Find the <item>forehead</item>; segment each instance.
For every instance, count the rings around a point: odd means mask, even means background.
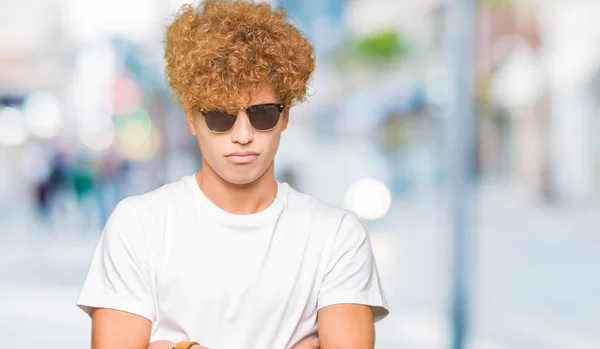
[[[201,109],[208,110],[220,109],[233,114],[238,112],[241,108],[245,108],[252,105],[267,103],[283,103],[277,94],[274,88],[267,84],[257,86],[239,89],[233,88],[229,89],[224,87],[217,90],[208,98],[203,100],[203,102],[199,100],[196,105]]]
[[[234,98],[234,96],[230,95],[222,99],[223,102],[215,106],[216,109],[221,109],[233,113],[252,105],[270,103],[280,103],[273,88],[269,86],[264,86],[262,87],[256,88],[245,91],[239,91]]]
[[[263,86],[248,93],[249,97],[250,104],[265,103],[273,103],[277,102],[275,93],[272,87],[268,86]]]

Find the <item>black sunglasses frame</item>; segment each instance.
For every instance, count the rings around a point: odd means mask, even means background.
[[[258,104],[240,108],[240,111],[245,111],[253,128],[257,131],[263,131],[265,132],[273,130],[276,127],[282,112],[285,108],[285,104],[273,103],[266,103],[264,104]],[[259,129],[255,127],[252,121],[252,109],[263,107],[277,106],[279,110],[278,117],[277,121],[274,126],[268,129]],[[213,133],[219,134],[228,132],[232,129],[235,124],[236,119],[238,115],[232,115],[220,110],[206,110],[200,107],[199,112],[206,118],[208,113],[215,112],[219,112],[230,117],[233,121],[230,128],[224,131],[216,131],[207,126],[208,129]]]

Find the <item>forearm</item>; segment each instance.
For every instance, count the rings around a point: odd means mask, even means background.
[[[292,349],[319,349],[319,340],[317,337],[316,339],[308,340],[297,343]],[[148,349],[172,349],[176,343],[168,341],[162,340],[151,343]],[[194,345],[191,349],[209,349],[198,345]]]
[[[164,340],[160,340],[152,343],[149,345],[148,349],[172,349],[177,343],[169,341]],[[190,348],[192,349],[208,349],[199,345],[195,345]]]
[[[158,341],[151,343],[150,344],[148,348],[149,349],[172,349],[175,345],[176,343],[164,340],[160,340],[162,341]]]

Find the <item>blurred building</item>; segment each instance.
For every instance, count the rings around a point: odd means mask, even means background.
[[[194,138],[189,135],[181,108],[166,87],[162,47],[165,26],[185,0],[3,0],[0,11],[0,338],[15,346],[25,338],[41,339],[49,347],[79,348],[89,342],[89,322],[73,305],[101,227],[117,202],[199,170],[201,156]],[[475,31],[476,63],[472,71],[476,89],[476,209],[472,213],[477,236],[471,349],[600,348],[597,267],[600,226],[597,218],[600,182],[600,4],[597,0],[477,0]],[[450,238],[448,232],[447,174],[453,162],[448,157],[445,129],[453,122],[447,111],[452,92],[445,11],[455,2],[443,0],[264,0],[284,7],[316,46],[317,68],[307,102],[294,107],[276,159],[276,176],[300,190],[356,212],[369,229],[393,314],[378,327],[378,348],[447,349],[451,324],[448,315]]]

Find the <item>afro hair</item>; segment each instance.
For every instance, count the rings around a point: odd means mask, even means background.
[[[165,42],[166,73],[175,98],[177,95],[182,106],[189,110],[195,107],[201,107],[208,110],[221,109],[232,113],[248,103],[253,92],[262,87],[268,86],[272,88],[279,101],[289,107],[304,100],[306,96],[307,86],[315,66],[313,48],[298,29],[293,25],[284,10],[280,8],[272,9],[269,4],[238,0],[231,3],[217,0],[207,0],[198,8],[186,4],[176,13],[174,21],[168,26]]]

